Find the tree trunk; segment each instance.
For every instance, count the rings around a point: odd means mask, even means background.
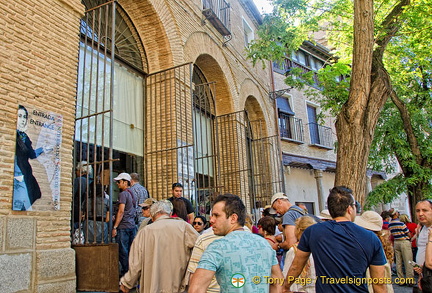
[[[423,194],[424,188],[430,183],[426,182],[418,182],[417,184],[409,185],[407,188],[408,199],[410,207],[411,217],[411,221],[414,222],[418,222],[418,219],[416,219],[416,215],[415,208],[416,203],[425,198]]]
[[[384,34],[379,36],[374,41],[373,8],[373,1],[354,0],[354,45],[352,71],[350,88],[351,88],[348,100],[343,106],[337,118],[336,127],[338,141],[335,186],[344,185],[353,190],[354,197],[363,205],[365,198],[367,165],[370,148],[378,118],[384,104],[391,92],[391,85],[390,78],[383,64],[383,55],[388,43],[399,29],[399,24],[396,20],[410,0],[401,0],[392,10],[382,23]],[[373,49],[375,43],[377,47]]]
[[[372,1],[354,0],[354,44],[352,74],[350,88],[351,88],[348,101],[343,106],[341,112],[337,115],[336,128],[338,141],[335,186],[343,185],[352,189],[354,197],[362,203],[364,197],[366,182],[366,172],[367,160],[369,153],[371,138],[371,134],[365,127],[364,120],[372,84],[371,77],[373,49],[374,42],[373,35],[374,26],[373,21],[373,5]]]

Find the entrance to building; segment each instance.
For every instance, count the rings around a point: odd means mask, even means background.
[[[197,66],[187,63],[164,70],[147,74],[140,53],[144,50],[132,23],[115,0],[99,5],[97,0],[83,0],[88,9],[81,23],[75,135],[74,164],[77,171],[74,177],[74,188],[72,219],[72,242],[77,254],[77,282],[79,291],[95,291],[118,292],[118,250],[111,237],[112,223],[118,191],[112,179],[120,172],[136,172],[142,175],[143,183],[152,198],[160,200],[171,196],[171,186],[175,181],[184,185],[184,196],[192,201],[196,214],[209,216],[211,205],[216,195],[223,193],[237,194],[242,198],[249,212],[253,214],[268,202],[272,194],[282,188],[280,151],[278,147],[277,136],[268,137],[263,134],[264,124],[262,120],[250,121],[245,110],[217,116],[215,82],[207,81]]]
[[[126,14],[114,0],[102,4],[96,0],[82,0],[88,9],[81,21],[80,34],[76,111],[74,159],[75,174],[73,184],[73,196],[71,230],[72,246],[76,252],[77,290],[82,291],[118,292],[119,269],[117,244],[112,241],[111,234],[118,190],[112,179],[120,172],[135,172],[143,174],[144,84],[145,75],[141,58],[142,46],[137,40],[135,30]]]

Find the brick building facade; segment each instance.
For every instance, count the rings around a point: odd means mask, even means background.
[[[261,20],[257,10],[251,0],[232,1],[226,6],[226,1],[122,0],[116,2],[89,0],[53,0],[49,1],[7,1],[0,4],[2,33],[0,37],[0,91],[2,95],[3,113],[0,118],[3,129],[0,146],[2,155],[0,187],[0,268],[0,291],[5,292],[76,292],[75,253],[71,244],[74,167],[79,161],[87,161],[94,171],[93,181],[101,183],[114,200],[117,193],[111,179],[119,172],[139,172],[152,197],[162,199],[169,196],[171,182],[181,181],[185,186],[185,195],[193,201],[198,213],[206,213],[214,195],[223,192],[235,193],[242,197],[250,211],[267,203],[273,193],[283,188],[280,170],[280,157],[274,103],[269,97],[270,71],[251,64],[245,57],[244,50]],[[60,196],[58,209],[50,207],[51,197],[40,160],[32,160],[31,165],[42,190],[42,197],[34,203],[32,210],[12,210],[12,199],[15,180],[20,180],[14,174],[17,115],[18,105],[30,106],[60,115],[63,123],[60,156]]]

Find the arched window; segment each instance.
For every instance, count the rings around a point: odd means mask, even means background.
[[[194,151],[195,161],[194,165],[195,171],[195,184],[197,192],[197,200],[198,212],[201,214],[208,214],[210,209],[211,197],[215,189],[215,182],[216,176],[215,171],[214,123],[215,115],[215,106],[211,88],[212,84],[208,83],[202,71],[196,66],[194,66],[192,79],[194,88],[193,91],[193,107]]]
[[[143,175],[144,137],[144,79],[146,67],[144,50],[134,26],[123,9],[115,1],[111,2],[92,0],[82,0],[87,10],[81,22],[77,87],[74,162],[76,166],[79,162],[86,161],[88,167],[93,175],[88,175],[87,186],[74,187],[74,208],[78,208],[84,211],[89,211],[86,198],[79,198],[75,196],[75,192],[77,188],[81,190],[90,189],[87,193],[92,194],[91,189],[96,190],[96,184],[101,184],[115,201],[117,197],[117,187],[112,185],[112,179],[119,172],[136,172]],[[73,223],[79,223],[82,219],[74,218]],[[84,227],[84,236],[89,232],[88,228]],[[86,241],[92,242],[91,238],[85,237]],[[90,213],[83,213],[88,218]]]

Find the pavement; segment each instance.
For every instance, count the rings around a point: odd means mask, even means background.
[[[404,286],[400,286],[395,284],[393,284],[394,293],[411,293],[413,292],[413,288],[411,287]]]
[[[413,291],[413,287],[403,286],[402,286],[395,284],[395,278],[397,278],[393,276],[393,285],[394,293],[412,293]]]

